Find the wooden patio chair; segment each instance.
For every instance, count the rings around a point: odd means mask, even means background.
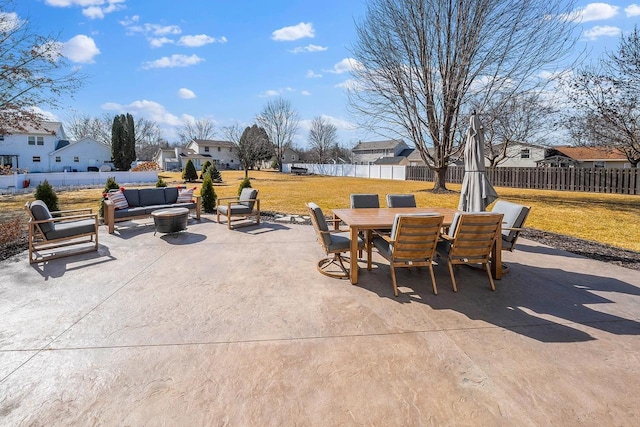
[[[40,200],[25,203],[25,208],[30,218],[28,223],[29,255],[29,260],[31,264],[67,256],[90,252],[98,250],[98,213],[92,213],[91,208],[83,209],[67,210],[50,212],[45,203]],[[55,248],[84,244],[83,248],[77,250],[63,251],[51,251]],[[94,242],[90,247],[86,247],[86,243]]]
[[[232,221],[245,220],[249,219],[251,217],[255,217],[255,224],[260,225],[260,199],[257,198],[258,194],[258,190],[251,188],[243,188],[239,197],[228,197],[218,199],[217,218],[217,222],[220,223],[220,215],[226,216],[228,229],[232,228]],[[242,226],[253,225],[253,221],[248,223],[242,225]]]
[[[395,268],[404,267],[429,267],[433,292],[437,296],[437,288],[432,264],[444,217],[437,214],[396,214],[390,236],[387,231],[375,230],[372,242],[382,256],[389,261],[394,295],[398,297],[398,291]]]
[[[490,212],[482,212],[480,213],[459,213],[455,215],[448,233],[441,236],[443,240],[438,243],[437,251],[440,256],[447,258],[453,291],[457,293],[457,288],[453,269],[453,265],[465,264],[470,265],[482,265],[488,276],[491,289],[495,291],[495,284],[488,265],[495,239],[499,238],[498,234],[504,215]]]
[[[349,272],[344,263],[342,253],[350,252],[351,245],[350,232],[334,227],[330,230],[325,217],[321,209],[317,204],[311,202],[306,204],[313,225],[316,232],[318,241],[327,255],[332,255],[322,259],[318,262],[317,270],[324,275],[334,278],[345,279],[349,279]],[[364,243],[362,239],[358,237],[358,247],[360,251],[364,247]],[[335,272],[331,270],[331,266],[337,266],[340,272]],[[370,267],[371,260],[369,256],[368,261],[368,267]],[[339,222],[339,219],[333,219],[332,222]]]

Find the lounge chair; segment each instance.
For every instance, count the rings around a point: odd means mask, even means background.
[[[323,274],[330,277],[342,279],[349,279],[349,270],[345,267],[341,253],[350,252],[351,243],[350,232],[340,229],[329,229],[326,219],[320,207],[316,204],[311,202],[306,204],[313,225],[316,232],[318,241],[327,255],[332,255],[319,261],[317,267],[318,271]],[[358,238],[358,245],[359,249],[364,248],[364,243],[362,239]],[[341,272],[335,272],[330,269],[331,265],[339,268]],[[334,219],[335,223],[340,219]],[[369,257],[368,267],[371,261]]]
[[[243,188],[239,197],[228,197],[218,199],[217,218],[217,222],[220,223],[220,215],[226,216],[228,229],[232,229],[231,222],[239,220],[246,220],[251,217],[255,217],[255,224],[260,224],[260,200],[257,198],[258,194],[258,190],[251,188]],[[242,225],[253,225],[253,221]],[[237,217],[236,218],[232,220],[233,217]]]
[[[92,213],[91,208],[83,209],[67,210],[50,212],[45,203],[40,200],[25,203],[25,208],[30,218],[28,223],[29,255],[29,260],[31,264],[67,256],[90,252],[98,250],[98,213]],[[81,249],[65,251],[52,251],[56,248],[84,244]],[[85,244],[93,242],[89,247]]]
[[[375,230],[372,242],[382,256],[390,262],[391,275],[394,295],[398,297],[398,291],[395,271],[395,267],[416,267],[427,266],[430,272],[433,291],[437,296],[437,288],[432,263],[444,217],[442,215],[434,214],[407,215],[396,214],[390,236],[384,231]]]
[[[491,212],[503,214],[502,233],[502,249],[504,250],[513,251],[517,240],[521,231],[523,230],[523,226],[530,211],[530,207],[506,201],[500,200],[495,203]]]
[[[495,291],[495,285],[488,264],[495,239],[498,238],[498,231],[504,215],[490,212],[482,212],[480,213],[456,213],[448,233],[441,236],[443,240],[438,243],[437,251],[440,256],[447,258],[453,291],[457,293],[457,287],[454,275],[453,265],[465,264],[470,265],[482,265],[488,276],[491,289]]]

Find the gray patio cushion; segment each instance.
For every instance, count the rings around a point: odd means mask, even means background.
[[[188,202],[184,203],[175,203],[171,204],[171,207],[182,207],[190,209],[195,209],[197,206],[198,205],[194,202]]]
[[[158,189],[154,188],[148,188],[146,189],[139,189],[140,206],[144,206],[165,205],[165,197],[163,188]]]
[[[146,214],[147,212],[146,213],[147,208],[145,207],[136,207],[130,208],[132,207],[123,209],[115,210],[114,213],[114,218],[123,218],[135,216],[141,216]]]
[[[514,230],[508,230],[505,228],[518,228],[522,227],[523,223],[529,212],[529,208],[525,206],[506,201],[500,200],[497,201],[492,210],[493,213],[503,213],[502,234],[503,240],[509,243],[514,240],[518,232]]]
[[[95,232],[95,220],[89,219],[81,220],[55,223],[53,229],[46,233],[46,236],[49,240],[62,238],[66,238],[81,234]]]
[[[252,212],[252,208],[246,206],[242,204],[234,204],[236,203],[230,205],[230,213],[233,215],[238,215],[249,214]],[[228,205],[220,205],[217,209],[222,215],[228,216],[229,212]]]
[[[178,196],[178,188],[176,187],[166,187],[164,188],[165,198],[165,203],[168,204],[172,204],[176,203]]]
[[[45,203],[41,200],[37,200],[31,203],[30,207],[33,217],[37,220],[47,220],[52,218],[51,214],[48,208]],[[40,223],[40,228],[45,235],[54,228],[53,227],[52,223]]]
[[[315,220],[318,225],[318,229],[323,232],[329,230],[325,217],[321,209],[317,204],[310,202],[308,205]],[[323,243],[325,247],[329,247],[331,244],[331,238],[328,233],[322,233]]]
[[[123,192],[124,195],[129,207],[136,207],[140,206],[139,195],[139,190],[137,189],[125,189]]]
[[[416,207],[415,196],[412,194],[387,194],[386,198],[388,207],[392,208],[411,207]]]
[[[251,188],[243,188],[240,195],[238,203],[244,205],[250,209],[250,211],[253,210],[254,205],[256,201],[246,201],[248,200],[255,199],[257,198],[258,190]]]
[[[338,232],[336,233],[331,233],[326,235],[329,237],[329,243],[327,246],[327,250],[331,252],[337,251],[342,252],[346,252],[350,250],[350,232]],[[358,237],[358,246],[361,250],[364,246],[364,242]]]
[[[378,208],[380,207],[378,194],[351,194],[350,196],[351,208]]]

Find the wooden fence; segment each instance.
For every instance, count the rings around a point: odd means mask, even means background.
[[[499,167],[487,169],[487,176],[494,186],[521,188],[604,193],[627,194],[640,195],[640,168],[617,169],[603,168],[549,168]],[[429,181],[434,181],[434,172],[425,166],[407,166],[406,173],[406,180]],[[462,183],[465,168],[459,167],[449,167],[446,176],[447,183]]]

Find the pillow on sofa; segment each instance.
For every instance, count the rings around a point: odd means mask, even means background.
[[[128,207],[129,206],[126,198],[121,190],[117,190],[119,191],[111,192],[107,193],[107,197],[114,205],[115,209],[123,209]]]
[[[180,189],[178,195],[178,197],[176,203],[188,203],[192,201],[194,189]]]

